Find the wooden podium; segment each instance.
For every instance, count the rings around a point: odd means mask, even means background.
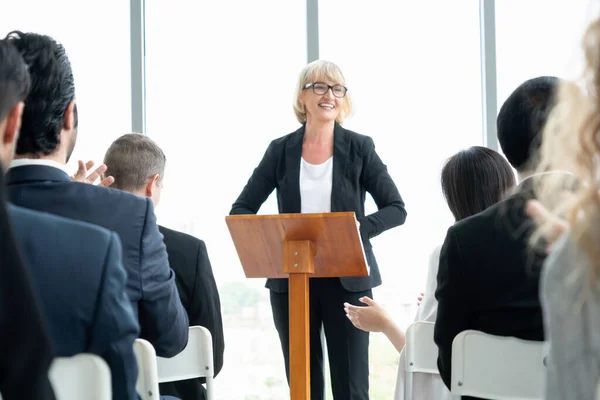
[[[310,400],[310,352],[309,321],[309,278],[330,277],[346,277],[369,276],[361,239],[354,212],[339,212],[337,213],[261,215],[236,215],[226,217],[226,222],[247,278],[289,278],[289,304],[290,338],[289,342],[290,370],[290,388],[291,400]],[[343,312],[342,305],[339,312]]]

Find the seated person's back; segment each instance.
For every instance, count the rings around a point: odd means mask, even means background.
[[[203,241],[193,236],[160,226],[160,231],[164,238],[170,264],[176,275],[176,282],[183,306],[188,314],[190,325],[197,325],[205,327],[211,332],[213,344],[214,370],[216,376],[223,366],[224,338],[219,296],[206,247]],[[166,162],[166,156],[159,146],[148,137],[140,134],[126,134],[115,140],[105,154],[104,162],[107,167],[107,173],[114,177],[115,181],[114,187],[147,198],[153,202],[156,207],[159,203]],[[197,400],[205,397],[205,390],[202,385],[205,379],[193,379],[183,381],[160,384],[160,393],[173,395],[185,400]]]
[[[0,207],[5,220],[2,237],[10,236],[9,224],[14,232],[15,240],[3,244],[13,246],[12,250],[21,254],[25,265],[23,269],[31,278],[33,290],[40,304],[40,310],[47,329],[43,329],[37,334],[47,333],[54,356],[69,356],[84,352],[97,354],[105,359],[112,373],[112,391],[115,399],[132,399],[136,397],[135,386],[137,367],[132,345],[139,332],[139,326],[134,317],[130,302],[125,293],[126,274],[122,265],[121,248],[117,236],[99,227],[9,205],[4,214],[4,172],[0,170]],[[30,76],[25,62],[14,47],[6,40],[0,40],[0,142],[0,165],[5,166],[11,161],[18,136],[25,99],[28,93]],[[13,365],[3,363],[1,388],[7,400],[14,398],[22,379],[23,368],[31,365],[31,360],[38,360],[38,365],[25,372],[36,390],[41,392],[34,395],[31,387],[20,387],[20,398],[48,398],[49,393],[39,385],[49,384],[46,368],[44,382],[39,382],[39,372],[46,367],[48,350],[33,342],[24,352],[18,341],[2,343],[12,347],[1,352],[4,361],[13,361]],[[38,304],[25,292],[18,294],[14,301],[22,303],[21,312],[25,313]],[[18,270],[13,270],[1,278],[5,285],[11,278],[18,277]],[[20,329],[19,318],[13,318],[7,322],[14,329]],[[14,361],[15,350],[21,350],[21,361]],[[28,332],[15,332],[27,339],[33,336]],[[32,320],[29,328],[33,330],[41,328]],[[16,288],[5,288],[3,294],[12,293]]]
[[[136,399],[135,385],[137,374],[137,365],[132,345],[139,333],[139,328],[125,291],[126,274],[121,261],[121,249],[117,235],[95,226],[9,205],[8,209],[18,244],[31,273],[40,301],[56,356],[68,357],[80,353],[97,354],[106,360],[111,370],[114,399]]]
[[[17,155],[7,174],[7,191],[9,200],[17,205],[99,225],[117,233],[123,247],[123,264],[127,273],[127,293],[140,323],[141,337],[151,342],[159,356],[169,357],[178,353],[187,345],[188,319],[179,299],[173,273],[169,267],[166,252],[150,201],[119,191],[72,181],[63,169],[75,146],[77,134],[77,111],[74,98],[74,85],[71,67],[63,46],[46,36],[18,33],[9,34],[9,40],[20,52],[29,67],[33,88],[26,98],[21,129],[16,151]]]
[[[509,164],[500,154],[489,148],[475,146],[466,150],[462,150],[450,158],[442,170],[441,179],[441,185],[444,196],[457,224],[469,217],[479,213],[495,205],[505,197],[507,192],[514,190],[515,182],[514,174]],[[414,321],[424,321],[435,322],[437,313],[437,302],[435,298],[440,251],[440,246],[432,254],[426,280],[426,287],[423,298]],[[429,374],[413,374],[413,399],[427,398],[436,399],[452,399],[451,394],[437,375]],[[405,387],[405,352],[400,358],[395,400],[404,399]],[[475,285],[473,290],[479,292],[480,288]]]
[[[542,316],[539,295],[539,270],[544,258],[542,254],[532,252],[528,241],[534,226],[524,211],[526,200],[532,197],[531,180],[527,179],[529,172],[536,169],[536,154],[541,141],[541,132],[554,102],[554,93],[558,80],[552,77],[540,77],[525,82],[511,94],[502,107],[498,116],[498,138],[504,153],[521,178],[521,183],[514,194],[504,201],[489,208],[483,212],[459,222],[449,229],[441,251],[436,294],[438,309],[434,335],[434,339],[439,348],[438,368],[447,387],[451,388],[451,371],[452,343],[456,335],[465,330],[478,330],[491,334],[540,341],[544,339]]]
[[[188,314],[190,326],[203,326],[211,332],[213,344],[213,356],[215,377],[221,370],[223,365],[224,343],[224,337],[219,294],[216,285],[206,247],[204,241],[190,235],[159,226],[160,231],[163,235],[169,258],[169,262],[176,274],[176,282],[182,303]],[[164,383],[160,385],[160,393],[175,396],[185,400],[198,400],[205,397],[205,390],[202,384],[205,379],[193,379],[184,381]]]

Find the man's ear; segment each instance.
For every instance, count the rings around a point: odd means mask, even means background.
[[[146,196],[149,197],[153,197],[155,191],[157,190],[158,186],[158,182],[160,178],[160,174],[155,174],[155,175],[149,178],[146,187]]]
[[[75,108],[75,100],[72,100],[68,105],[66,109],[64,114],[63,125],[63,129],[69,131],[75,128],[75,116],[74,112]]]
[[[20,102],[12,108],[9,112],[6,118],[6,127],[2,135],[1,141],[4,146],[9,146],[16,145],[16,141],[18,140],[19,131],[21,127],[21,120],[24,107],[24,102]]]

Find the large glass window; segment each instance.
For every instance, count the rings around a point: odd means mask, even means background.
[[[367,2],[350,0],[321,0],[319,4],[320,56],[339,64],[344,73],[355,104],[355,116],[345,123],[345,127],[373,137],[378,152],[390,171],[405,201],[408,214],[406,225],[383,234],[372,241],[384,283],[374,294],[405,328],[414,318],[416,295],[423,288],[430,252],[443,242],[446,231],[453,221],[442,195],[440,185],[440,171],[444,161],[460,149],[482,144],[482,137],[479,20],[479,2],[474,0],[455,2],[396,2],[377,0]],[[371,399],[389,399],[393,397],[398,355],[396,351],[383,335],[373,334],[371,338],[370,355]],[[377,209],[371,200],[367,208],[371,211]]]
[[[1,37],[14,30],[44,34],[51,36],[64,45],[71,62],[74,75],[79,116],[79,124],[77,145],[69,163],[69,169],[75,172],[78,159],[91,160],[101,164],[105,152],[111,142],[119,136],[131,130],[131,98],[129,20],[129,3],[121,0],[109,0],[98,2],[87,2],[72,0],[25,0],[3,4],[0,14]]]
[[[581,46],[583,33],[591,19],[597,16],[598,2],[588,0],[558,1],[534,0],[522,1],[516,0],[501,0],[496,2],[497,81],[499,107],[516,87],[526,80],[537,76],[550,75],[568,79],[576,79],[583,69]]]
[[[264,280],[246,280],[225,223],[225,217],[271,141],[297,129],[292,103],[296,79],[306,60],[306,3],[302,0],[276,0],[209,2],[173,0],[146,2],[146,44],[147,132],[165,151],[168,160],[163,197],[157,211],[159,223],[197,236],[205,241],[219,288],[223,307],[226,345],[224,368],[216,382],[220,399],[282,399],[289,395],[278,337],[272,321],[267,289],[263,288]],[[262,208],[260,213],[278,213],[273,195]]]

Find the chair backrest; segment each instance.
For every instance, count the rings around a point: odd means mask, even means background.
[[[71,357],[61,357],[54,359],[49,372],[49,378],[56,396],[57,400],[78,400],[83,398],[93,400],[108,400],[112,399],[112,390],[110,369],[105,361],[97,355],[89,354],[78,354]]]
[[[214,390],[213,385],[214,369],[213,356],[212,337],[209,330],[200,326],[191,326],[189,330],[188,342],[184,350],[174,357],[170,358],[157,357],[158,371],[158,379],[159,383],[176,381],[202,377],[206,377],[207,394],[209,400],[214,399]]]
[[[435,374],[439,374],[437,365],[438,349],[433,339],[434,323],[430,322],[421,321],[412,323],[408,328],[406,332],[405,353],[406,371],[409,373],[417,372]]]
[[[468,330],[456,335],[452,347],[452,372],[451,393],[456,396],[471,396],[504,400],[537,400],[543,398],[544,360],[544,343],[523,340],[512,337],[501,337],[487,334],[478,331]]]
[[[434,323],[430,322],[420,321],[411,324],[406,331],[406,338],[405,345],[402,351],[405,363],[404,367],[405,377],[404,396],[406,400],[412,400],[414,396],[413,393],[413,373],[420,373],[439,374],[437,365],[438,349],[433,340]]]
[[[136,390],[142,400],[156,400],[160,399],[157,368],[156,354],[153,346],[147,341],[143,339],[136,339],[134,343],[134,351],[136,356],[138,367],[138,377],[136,383]]]
[[[48,373],[50,382],[57,400],[78,400],[82,399],[97,400],[112,400],[112,382],[110,369],[107,363],[97,355],[82,353],[71,357],[59,357],[54,359]],[[3,398],[0,393],[0,400]]]

